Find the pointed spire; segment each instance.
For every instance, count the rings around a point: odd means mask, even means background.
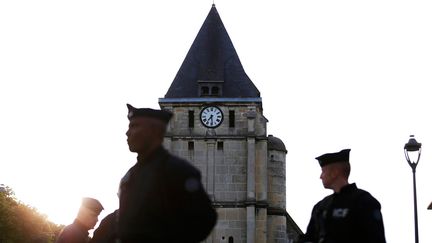
[[[201,97],[202,93],[198,90],[203,83],[217,83],[220,90],[219,97],[239,98],[248,97],[260,97],[260,93],[245,72],[239,58],[228,34],[217,11],[214,2],[210,11],[193,43],[169,89],[164,98],[194,98]]]

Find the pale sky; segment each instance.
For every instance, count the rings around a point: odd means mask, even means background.
[[[314,158],[324,153],[351,147],[352,174],[350,180],[373,195],[381,202],[387,243],[414,242],[412,172],[404,157],[403,147],[412,133],[423,146],[423,152],[417,170],[419,233],[421,242],[432,242],[432,211],[425,210],[432,199],[432,134],[430,108],[432,101],[428,84],[432,79],[432,2],[411,0],[369,0],[357,1],[217,0],[215,4],[247,74],[261,92],[264,114],[268,120],[268,133],[282,139],[287,147],[287,211],[304,232],[307,226],[313,205],[332,191],[323,189],[319,179],[320,169]],[[120,178],[134,164],[136,155],[128,151],[125,133],[128,125],[126,103],[136,106],[158,108],[158,99],[165,95],[211,7],[212,1],[197,0],[133,1],[21,1],[0,1],[0,182],[12,187],[19,199],[46,214],[56,223],[70,224],[75,216],[82,196],[98,197],[106,209],[100,218],[117,208],[117,188]]]

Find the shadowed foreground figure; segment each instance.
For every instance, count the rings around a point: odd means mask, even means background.
[[[117,215],[118,210],[115,210],[115,211],[109,214],[104,218],[101,221],[98,227],[94,232],[93,237],[90,241],[90,243],[115,243],[116,238],[115,238]]]
[[[322,155],[316,158],[322,168],[322,172],[320,177],[325,188],[333,190],[333,194],[326,197],[315,205],[313,209],[311,218],[305,234],[300,237],[300,243],[385,243],[385,236],[380,203],[370,194],[366,191],[357,188],[355,183],[349,185],[348,180],[350,172],[349,153],[351,149],[346,149],[336,153],[330,153]]]
[[[162,145],[167,125],[172,115],[169,111],[142,108],[138,109],[128,104],[129,129],[126,133],[129,150],[138,154],[137,162],[126,174],[121,181],[119,191],[120,200],[118,214],[117,236],[123,243],[140,242],[167,243],[174,242],[178,243],[185,242],[199,242],[205,239],[210,233],[216,222],[216,213],[202,185],[200,172],[188,162],[172,155],[164,149]]]
[[[57,239],[55,243],[84,243],[89,241],[89,230],[93,228],[96,224],[98,220],[98,217],[103,208],[101,204],[98,200],[91,198],[82,198],[82,203],[76,218],[73,223],[67,226],[62,230]]]

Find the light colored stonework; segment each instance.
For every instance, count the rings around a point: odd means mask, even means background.
[[[263,115],[260,103],[222,103],[216,104],[224,114],[224,119],[221,125],[214,129],[209,129],[202,125],[199,118],[200,112],[207,104],[181,103],[161,103],[161,108],[170,110],[175,114],[170,123],[164,145],[173,153],[188,160],[202,172],[202,181],[218,212],[218,223],[206,242],[257,242],[261,243],[270,242],[292,242],[288,238],[286,217],[280,213],[269,213],[268,208],[275,208],[284,211],[286,199],[285,188],[285,151],[272,151],[268,149],[268,139],[266,130],[267,120]],[[235,111],[235,127],[229,127],[229,111]],[[189,127],[189,116],[191,110],[194,114],[193,127]]]

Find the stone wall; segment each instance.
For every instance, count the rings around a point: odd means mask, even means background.
[[[246,208],[217,208],[218,216],[218,221],[216,227],[217,231],[213,233],[211,237],[214,242],[229,242],[229,238],[231,237],[233,238],[233,242],[237,243],[239,242],[246,243]]]
[[[207,105],[197,105],[191,104],[187,106],[183,104],[179,106],[164,104],[163,108],[171,111],[174,115],[170,122],[167,136],[175,135],[173,136],[181,136],[208,137],[213,135],[220,136],[248,136],[248,121],[247,116],[252,112],[256,113],[254,132],[254,136],[266,136],[266,118],[262,116],[260,108],[255,108],[256,104],[224,104],[219,106],[216,104],[222,111],[224,115],[224,119],[221,125],[215,129],[209,129],[200,124],[200,112]],[[234,111],[235,121],[235,127],[229,127],[229,111]],[[191,129],[189,126],[189,111],[193,111],[194,117],[194,125]],[[209,134],[209,130],[216,133],[212,134]]]
[[[269,214],[267,223],[268,231],[268,242],[277,243],[285,243],[289,242],[287,238],[286,225],[286,219],[284,216],[274,215],[270,215]]]
[[[284,212],[286,206],[285,165],[285,152],[272,150],[268,152],[268,143],[266,131],[267,119],[263,116],[261,106],[254,103],[246,104],[227,103],[218,106],[224,114],[224,119],[221,125],[213,130],[203,126],[200,121],[200,112],[207,105],[191,104],[165,104],[162,108],[170,110],[175,114],[170,122],[166,137],[163,145],[174,154],[188,160],[201,171],[203,184],[210,197],[215,204],[218,215],[218,222],[212,233],[205,242],[233,242],[237,243],[255,242],[259,243],[288,242],[286,216],[269,214],[267,206]],[[234,111],[235,121],[235,127],[229,127],[229,111]],[[189,116],[191,110],[194,114],[193,127],[189,127]],[[253,165],[252,169],[247,167]]]
[[[269,151],[268,166],[268,180],[269,180],[268,184],[269,186],[268,190],[269,200],[269,205],[273,207],[286,208],[286,179],[285,162],[286,153],[281,151],[277,151],[273,150],[274,151]]]

